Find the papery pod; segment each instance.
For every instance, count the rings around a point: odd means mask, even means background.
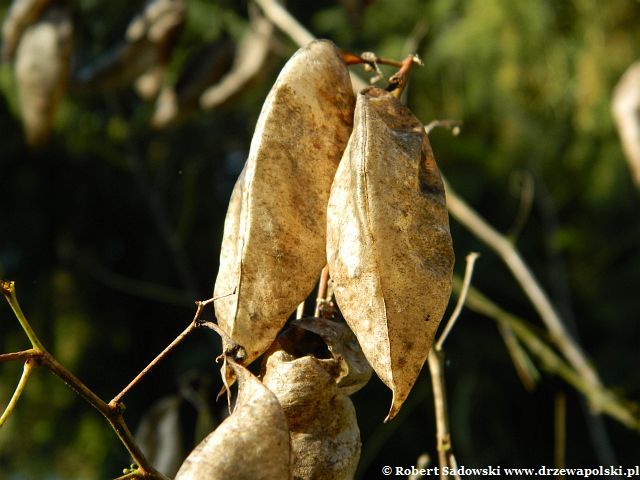
[[[26,29],[40,17],[42,13],[52,0],[14,0],[11,4],[2,25],[2,55],[4,59],[11,59],[23,33]]]
[[[406,106],[386,91],[376,88],[367,88],[358,95],[355,112],[354,129],[336,175],[328,205],[327,257],[337,303],[348,324],[354,332],[368,360],[379,377],[393,392],[392,405],[387,420],[393,418],[408,395],[428,355],[436,331],[450,297],[454,258],[443,184],[423,126]]]
[[[238,379],[238,395],[234,412],[210,434],[191,452],[178,471],[176,480],[285,480],[290,478],[290,442],[287,423],[283,410],[275,396],[256,378],[246,368],[229,361]]]
[[[147,459],[158,471],[170,477],[174,477],[184,458],[182,443],[183,438],[180,423],[180,407],[183,401],[182,397],[178,395],[173,395],[161,399],[153,403],[149,409],[145,412],[135,432],[135,438],[136,442]]]
[[[346,395],[351,395],[359,390],[367,384],[372,374],[372,369],[365,357],[355,335],[346,323],[322,318],[307,317],[290,322],[292,326],[296,326],[316,334],[323,340],[332,356],[340,364],[340,373],[336,381],[339,391]]]
[[[127,86],[135,82],[139,94],[145,98],[154,97],[161,86],[166,64],[168,63],[172,47],[186,19],[186,8],[184,0],[148,0],[142,12],[133,19],[127,28],[124,42],[99,58],[92,64],[82,69],[74,79],[74,88],[79,89],[94,89],[105,90]]]
[[[285,413],[290,431],[292,455],[292,479],[297,480],[348,480],[354,477],[360,456],[361,446],[360,436],[354,407],[349,397],[339,392],[336,382],[341,368],[335,359],[321,359],[308,355],[298,358],[279,348],[268,355],[262,382],[278,399]]]
[[[21,111],[27,141],[33,148],[41,148],[47,141],[51,131],[55,112],[64,93],[68,76],[72,44],[72,25],[68,10],[62,5],[49,7],[39,19],[25,30],[16,51],[15,72]]]
[[[312,291],[325,262],[326,204],[333,177],[351,130],[354,99],[348,72],[339,52],[333,43],[324,40],[313,42],[298,51],[285,65],[263,106],[251,144],[250,152],[242,174],[235,186],[225,224],[219,271],[214,290],[215,309],[219,324],[247,353],[244,363],[250,362],[266,350],[295,308]]]
[[[640,62],[636,62],[630,66],[619,81],[614,90],[612,101],[612,112],[619,135],[621,139],[624,152],[636,187],[640,187],[640,117],[638,113],[640,110]]]

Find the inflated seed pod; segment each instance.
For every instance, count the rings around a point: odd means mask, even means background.
[[[263,382],[266,387],[275,394],[285,413],[290,431],[292,458],[292,479],[297,480],[348,480],[353,479],[359,460],[361,448],[360,436],[354,407],[349,397],[339,392],[336,382],[341,368],[335,359],[321,359],[308,355],[299,358],[279,348],[267,356]]]
[[[349,75],[340,53],[333,43],[321,39],[297,51],[281,71],[264,104],[254,133],[248,158],[242,174],[235,185],[225,223],[219,270],[214,289],[215,309],[219,324],[248,354],[243,362],[249,363],[266,350],[295,308],[312,290],[325,263],[326,207],[332,180],[352,127],[354,101]]]
[[[26,29],[40,17],[42,13],[52,0],[13,0],[4,19],[2,27],[2,55],[4,59],[11,59],[23,33]]]
[[[339,362],[340,368],[340,373],[336,381],[339,391],[346,395],[351,395],[359,390],[367,384],[372,374],[372,369],[365,357],[355,335],[346,323],[322,318],[307,317],[290,322],[292,326],[299,327],[320,337],[335,360]]]
[[[230,361],[232,367],[238,379],[238,395],[234,412],[199,444],[188,456],[177,473],[176,480],[286,480],[290,478],[290,441],[287,423],[283,410],[275,396],[256,378],[246,369]]]
[[[72,25],[68,10],[63,5],[48,8],[36,22],[32,24],[24,31],[16,50],[15,73],[21,111],[27,141],[33,148],[41,148],[47,141],[51,131],[55,112],[63,96],[68,76],[72,44]]]
[[[640,118],[638,114],[640,110],[640,62],[634,62],[627,70],[621,78],[614,89],[612,101],[612,112],[618,132],[622,142],[622,146],[636,187],[640,188]]]
[[[355,112],[354,129],[334,180],[328,206],[327,257],[337,303],[347,322],[356,335],[366,357],[379,377],[393,392],[392,406],[386,420],[393,418],[408,395],[428,355],[436,331],[450,297],[454,258],[443,184],[423,126],[406,106],[389,93],[378,88],[368,88],[358,94]]]

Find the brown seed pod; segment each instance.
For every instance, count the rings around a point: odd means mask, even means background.
[[[263,106],[252,141],[249,155],[242,174],[235,185],[225,224],[219,271],[214,290],[216,316],[220,326],[247,351],[246,363],[253,360],[267,349],[289,316],[313,289],[325,261],[326,204],[334,174],[351,130],[354,99],[348,72],[339,52],[333,43],[324,40],[313,42],[298,51],[285,65]]]
[[[355,335],[346,323],[321,318],[307,317],[291,322],[291,325],[316,334],[323,340],[332,356],[340,364],[340,373],[336,380],[340,392],[346,395],[351,395],[359,390],[367,384],[372,374],[372,369],[365,357]]]
[[[266,360],[263,382],[277,397],[285,413],[290,431],[292,455],[292,479],[297,480],[307,479],[322,480],[347,480],[353,478],[358,464],[361,448],[360,436],[354,407],[349,397],[339,392],[336,382],[340,374],[340,364],[334,359],[321,359],[308,355],[298,358],[281,349],[277,349],[270,354]]]
[[[410,110],[389,93],[377,88],[367,88],[358,95],[355,113],[354,129],[336,174],[328,207],[327,256],[337,302],[347,322],[356,335],[365,355],[380,378],[393,392],[392,405],[387,420],[393,418],[408,395],[428,355],[436,331],[450,297],[454,258],[443,184],[423,127]]]
[[[41,17],[24,31],[16,52],[15,73],[23,122],[28,143],[35,148],[42,148],[47,141],[51,131],[55,112],[64,93],[68,76],[72,44],[72,25],[68,10],[63,6],[52,6],[45,11]]]
[[[635,185],[640,188],[640,118],[638,114],[640,110],[640,62],[636,62],[630,66],[619,81],[614,90],[612,102],[612,112],[619,135],[621,139],[623,148]]]
[[[13,57],[16,48],[24,31],[39,18],[44,10],[52,0],[14,0],[11,4],[2,25],[2,57],[7,60]]]
[[[210,434],[190,453],[178,472],[175,480],[244,480],[248,479],[277,480],[290,478],[290,441],[286,419],[282,409],[276,398],[262,383],[243,367],[228,360],[238,379],[238,396],[234,412]]]

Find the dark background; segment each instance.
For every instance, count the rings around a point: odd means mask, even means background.
[[[530,214],[517,238],[517,246],[557,307],[575,331],[606,384],[634,400],[640,399],[639,197],[629,175],[610,113],[611,90],[625,69],[640,56],[640,3],[628,0],[520,1],[503,0],[290,2],[290,12],[318,37],[330,38],[342,48],[402,59],[415,32],[427,28],[416,48],[426,66],[413,71],[406,101],[423,123],[448,117],[465,121],[461,136],[437,129],[430,137],[439,166],[457,192],[500,231],[509,233],[518,212],[523,178],[533,181],[534,195]],[[191,321],[194,300],[210,297],[217,268],[223,221],[230,192],[244,162],[261,105],[281,66],[297,47],[279,31],[278,44],[263,77],[228,106],[209,112],[195,111],[179,125],[160,132],[148,127],[154,102],[144,102],[130,89],[83,95],[69,93],[62,104],[49,145],[39,153],[30,152],[24,143],[12,67],[4,63],[0,69],[0,277],[15,280],[23,309],[50,352],[108,401]],[[567,393],[567,465],[592,467],[610,461],[635,466],[640,458],[639,435],[610,419],[604,421],[608,438],[590,436],[580,396],[558,379],[545,374],[533,392],[524,389],[494,321],[465,310],[446,345],[448,392],[454,450],[461,465],[540,466],[553,464],[553,404],[558,393]],[[0,433],[0,479],[113,479],[129,462],[126,452],[101,416],[43,368],[35,372],[18,407]],[[434,419],[429,376],[425,369],[398,419],[382,425],[392,395],[376,378],[353,397],[359,417],[363,443],[360,478],[379,478],[382,465],[411,466],[423,451],[436,458]],[[126,397],[126,418],[133,429],[155,401],[176,393],[185,382],[202,391],[213,415],[220,416],[225,404],[213,401],[221,383],[213,360],[219,352],[218,340],[208,332],[197,332]],[[118,42],[142,1],[72,1],[75,26],[75,69]],[[190,55],[225,32],[235,38],[247,23],[246,2],[189,0],[187,25],[174,51],[169,79],[175,79]],[[535,311],[500,260],[464,228],[452,220],[457,274],[464,272],[464,257],[471,249],[481,252],[473,284],[504,308],[539,325]],[[7,352],[28,348],[27,340],[6,303],[0,306],[0,351]],[[207,412],[184,401],[180,410],[185,449],[201,434],[194,424]],[[0,405],[5,406],[20,375],[21,364],[0,364]]]

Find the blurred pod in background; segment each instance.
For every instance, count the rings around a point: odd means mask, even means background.
[[[64,94],[69,72],[72,47],[72,24],[68,10],[64,5],[55,5],[48,8],[39,19],[25,30],[17,47],[15,63],[15,75],[25,133],[28,144],[33,148],[39,149],[45,145],[50,135],[56,110]]]
[[[39,18],[44,10],[49,4],[51,0],[14,0],[11,4],[2,25],[2,54],[3,60],[12,60],[17,46],[24,31]]]

